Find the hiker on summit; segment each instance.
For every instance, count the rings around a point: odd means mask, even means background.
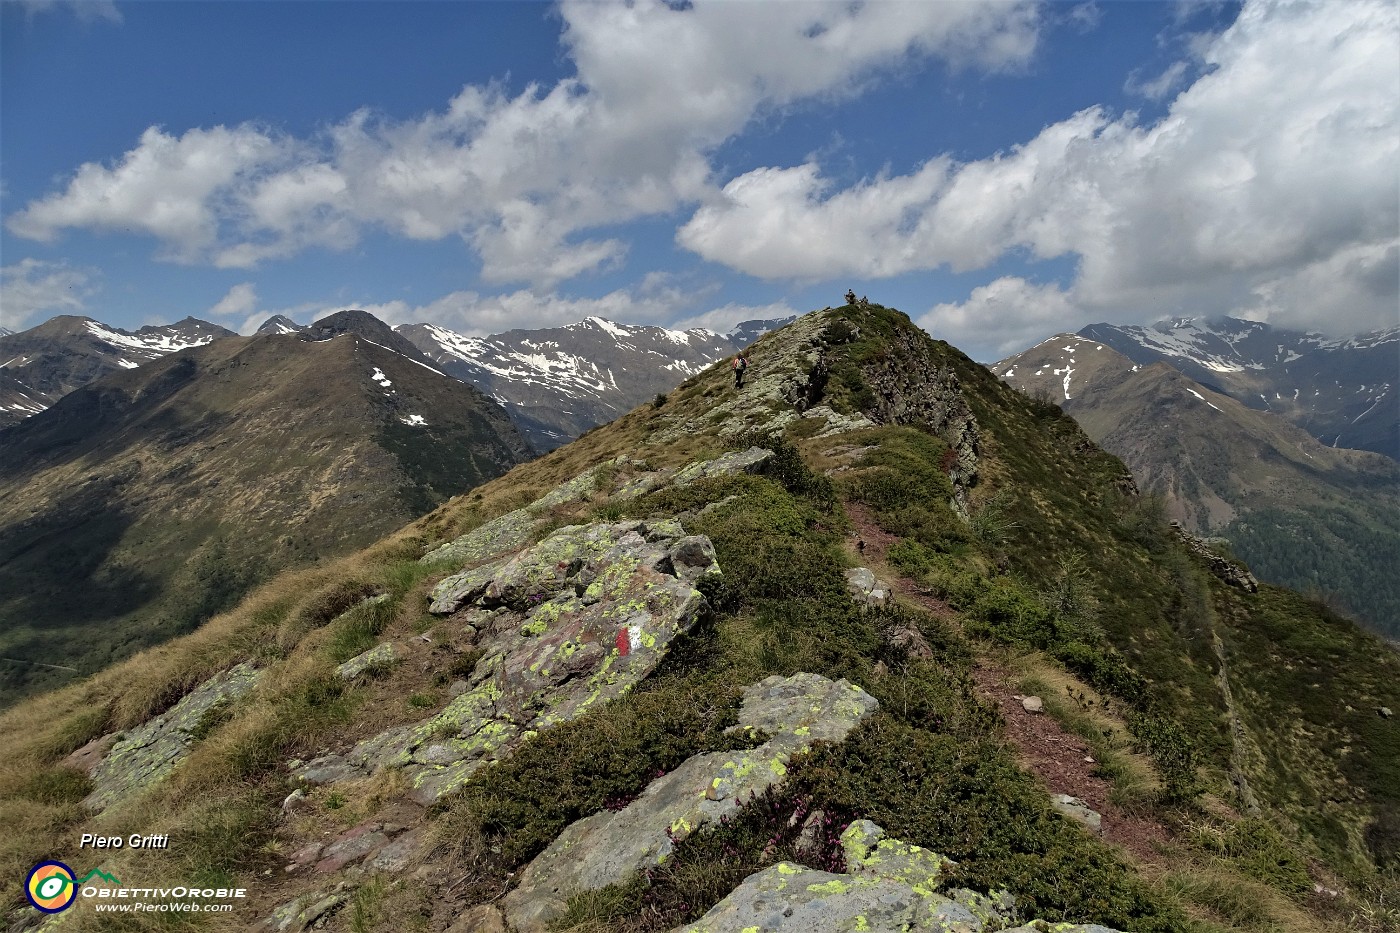
[[[748,363],[747,358],[745,353],[741,352],[734,357],[731,363],[735,378],[735,389],[743,389],[743,382]]]

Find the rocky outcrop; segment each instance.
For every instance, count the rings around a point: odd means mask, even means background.
[[[731,451],[711,460],[697,462],[690,464],[675,474],[673,481],[674,486],[686,486],[702,479],[733,475],[743,473],[752,474],[761,473],[774,455],[773,451],[755,446],[742,451]]]
[[[1213,552],[1205,540],[1185,530],[1178,521],[1171,521],[1171,526],[1176,535],[1191,552],[1205,562],[1211,573],[1229,585],[1250,593],[1256,593],[1258,589],[1258,581],[1243,563],[1232,561]]]
[[[844,575],[848,589],[857,602],[868,607],[884,606],[890,598],[890,586],[882,581],[878,580],[870,569],[862,567],[845,570]]]
[[[399,657],[399,649],[393,643],[385,642],[340,664],[336,669],[337,676],[344,680],[352,680],[368,670],[383,668],[395,662]]]
[[[100,811],[163,780],[188,753],[204,726],[220,707],[236,700],[255,686],[261,674],[248,663],[242,663],[203,682],[166,712],[148,721],[114,742],[111,749],[90,772],[94,788],[82,803],[91,810]]]
[[[750,876],[700,919],[671,933],[807,933],[818,930],[830,933],[906,933],[917,930],[950,933],[1117,933],[1103,926],[1037,921],[1012,928],[1018,921],[1015,900],[1005,891],[986,895],[959,888],[944,891],[946,875],[956,864],[937,853],[888,837],[882,828],[864,819],[853,823],[840,837],[846,863],[846,873],[819,871],[785,861]]]
[[[841,835],[847,873],[819,871],[784,861],[751,876],[699,920],[672,933],[741,933],[756,929],[771,933],[794,933],[810,931],[890,933],[918,930],[967,933],[1002,930],[1015,921],[1014,899],[1002,892],[991,897],[960,889],[945,895],[938,893],[947,871],[955,867],[953,862],[929,850],[886,837],[883,829],[864,819],[853,824]]]
[[[401,767],[409,778],[412,799],[425,805],[461,786],[478,768],[505,755],[544,727],[573,719],[631,689],[659,663],[675,637],[691,628],[707,607],[696,585],[702,578],[720,572],[711,543],[706,537],[688,535],[678,521],[591,523],[558,529],[536,545],[447,577],[433,590],[430,611],[471,626],[483,655],[467,679],[465,689],[432,718],[388,730],[361,742],[345,754],[324,756],[301,767],[294,775],[311,784],[328,783],[369,775],[385,767]]]
[[[952,508],[963,518],[969,518],[970,491],[977,484],[981,441],[977,422],[963,395],[960,382],[952,368],[939,360],[924,335],[901,328],[889,340],[885,353],[861,367],[861,375],[875,397],[875,406],[867,414],[879,424],[919,425],[929,428],[951,446],[953,455],[945,466],[954,490]]]
[[[872,696],[843,680],[834,682],[815,674],[803,673],[787,677],[770,677],[744,691],[737,729],[770,738],[750,751],[709,753],[692,757],[675,770],[652,782],[637,800],[618,812],[603,811],[570,825],[521,875],[519,885],[504,901],[507,920],[522,933],[540,931],[563,913],[569,895],[627,880],[637,872],[666,862],[675,844],[703,826],[717,822],[722,815],[733,812],[738,803],[785,780],[789,760],[819,741],[838,742],[879,706]]]

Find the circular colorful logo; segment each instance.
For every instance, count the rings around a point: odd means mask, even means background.
[[[29,874],[26,883],[26,894],[31,904],[40,911],[47,913],[57,913],[69,907],[77,897],[77,887],[73,871],[63,863],[55,861],[47,861],[36,865]]]

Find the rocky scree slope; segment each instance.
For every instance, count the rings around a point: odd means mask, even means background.
[[[1343,930],[1347,910],[1376,908],[1365,887],[1392,860],[1394,733],[1376,708],[1395,706],[1396,665],[1364,634],[1282,589],[1232,589],[1140,506],[1130,475],[1056,408],[1035,404],[891,310],[865,304],[812,313],[755,345],[750,385],[737,394],[725,366],[711,366],[668,396],[444,505],[364,553],[260,589],[231,614],[168,647],[0,716],[0,737],[27,768],[0,774],[0,816],[20,832],[0,850],[5,866],[73,855],[76,834],[141,828],[184,835],[181,851],[113,855],[105,869],[153,880],[196,874],[245,881],[256,894],[235,916],[241,928],[692,930],[852,929],[1221,931],[1260,928]],[[1023,771],[971,676],[974,665],[1010,652],[1045,666],[1114,710],[1097,721],[1140,752],[1153,779],[1121,789],[1139,810],[1178,828],[1157,866],[1136,863],[1057,810],[1040,776]],[[846,509],[879,526],[889,560],[861,574]],[[1314,873],[1341,892],[1313,902]],[[1247,817],[1240,781],[1267,816]],[[875,571],[919,600],[894,599]],[[1223,912],[1221,889],[1242,909]]]
[[[1197,535],[1223,537],[1263,580],[1332,596],[1352,615],[1393,638],[1400,634],[1400,593],[1391,571],[1392,557],[1400,548],[1400,464],[1376,453],[1329,448],[1277,415],[1253,409],[1189,379],[1163,362],[1138,365],[1102,342],[1062,333],[991,367],[998,376],[1025,393],[1054,401],[1077,420],[1091,437],[1130,466],[1142,490],[1162,496],[1169,516]]]
[[[417,515],[528,458],[530,451],[498,406],[468,386],[359,336],[346,335],[319,344],[283,337],[227,338],[109,375],[71,392],[51,408],[0,433],[0,656],[0,699],[11,701],[24,690],[65,681],[197,626],[277,571],[356,551]]]
[[[234,331],[190,317],[174,324],[144,327],[134,332],[108,327],[90,318],[63,315],[20,333],[0,333],[0,428],[16,423],[46,408],[76,388],[112,372],[129,369],[180,350],[203,345],[217,338],[235,336]]]

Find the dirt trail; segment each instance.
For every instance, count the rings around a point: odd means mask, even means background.
[[[1094,774],[1097,765],[1085,740],[1064,730],[1058,721],[1045,713],[1029,713],[1023,706],[1014,673],[981,657],[971,673],[980,697],[996,706],[1006,725],[1006,736],[1023,767],[1040,777],[1051,792],[1077,797],[1102,816],[1101,838],[1127,852],[1137,863],[1161,865],[1164,860],[1159,848],[1171,835],[1163,824],[1126,812],[1110,800],[1111,782]],[[956,623],[957,613],[950,606],[920,589],[913,581],[892,572],[885,563],[887,549],[901,539],[881,529],[868,510],[858,504],[846,503],[846,511],[855,529],[848,540],[852,552],[883,579],[888,579],[896,592],[938,617]]]

